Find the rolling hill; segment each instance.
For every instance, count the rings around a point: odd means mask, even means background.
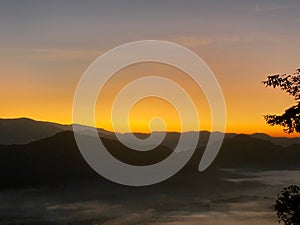
[[[0,145],[0,166],[1,188],[12,187],[43,185],[89,181],[98,179],[102,182],[108,182],[91,169],[81,155],[77,147],[72,131],[63,131],[52,136],[26,144]],[[206,173],[214,172],[217,180],[221,174],[215,171],[226,168],[247,171],[280,170],[281,169],[295,169],[300,167],[300,145],[297,144],[286,147],[279,146],[267,141],[255,138],[249,135],[237,135],[225,140],[218,156]],[[141,166],[155,163],[162,160],[172,153],[172,149],[162,145],[152,150],[145,152],[141,152],[129,149],[117,141],[109,139],[102,138],[103,143],[114,157],[126,163]],[[196,170],[204,149],[203,147],[199,147],[195,152],[192,158],[180,173],[180,179],[189,180],[197,179],[201,174]]]

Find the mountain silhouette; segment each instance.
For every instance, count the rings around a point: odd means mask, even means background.
[[[55,123],[38,121],[26,118],[18,118],[14,119],[0,119],[0,144],[23,144],[27,143],[47,137],[52,136],[57,133],[66,130],[70,130],[72,129],[70,125],[63,125]]]
[[[268,141],[274,144],[280,145],[286,147],[295,144],[300,144],[300,138],[294,137],[295,138],[283,137],[273,137],[263,133],[255,133],[251,135],[251,136],[259,139]]]
[[[24,186],[49,185],[98,180],[100,182],[108,182],[94,171],[85,161],[79,151],[72,131],[63,131],[52,136],[26,144],[0,145],[0,164],[1,188],[8,188]],[[296,144],[285,147],[280,146],[267,141],[255,138],[249,135],[235,135],[234,137],[225,139],[219,154],[209,169],[207,173],[226,168],[249,171],[250,170],[268,170],[291,169],[299,168],[300,162],[300,145]],[[172,149],[162,145],[152,150],[144,152],[135,151],[126,147],[119,142],[111,139],[101,138],[102,141],[113,156],[126,163],[139,166],[153,164],[166,158],[172,153]],[[186,182],[198,179],[198,176],[203,176],[197,170],[198,165],[204,151],[204,147],[198,147],[192,158],[179,174],[175,175],[171,180],[182,179]]]
[[[26,144],[30,142],[38,140],[55,135],[57,133],[64,131],[72,131],[72,125],[64,125],[56,123],[50,122],[37,121],[32,119],[27,118],[5,119],[0,119],[0,143],[5,145],[10,144]],[[300,138],[272,137],[266,134],[260,133],[256,133],[249,136],[263,140],[268,141],[274,144],[279,145],[286,147],[295,144],[300,144]],[[161,144],[169,148],[173,148],[177,145],[179,138],[181,134],[177,132],[167,132],[166,137]],[[104,138],[118,141],[118,139],[114,133],[100,128],[96,128],[100,137]],[[202,147],[206,145],[211,132],[205,131],[200,131],[200,138],[197,146],[198,148]],[[143,139],[147,138],[150,135],[146,133],[132,133],[137,137]],[[225,139],[233,138],[239,134],[233,133],[225,133]],[[124,137],[122,138],[128,139],[131,134],[127,133],[122,134],[118,133]],[[82,126],[82,130],[84,130],[86,126]]]
[[[0,145],[0,173],[2,180],[2,186],[12,186],[38,184],[41,185],[53,183],[67,182],[71,181],[84,180],[99,178],[99,175],[86,163],[78,149],[74,137],[73,132],[69,131],[64,131],[53,136],[26,144],[4,145]],[[126,163],[140,166],[149,164],[153,164],[162,160],[172,153],[172,150],[164,146],[160,146],[157,148],[146,152],[142,152],[129,149],[116,141],[102,138],[102,141],[113,156]],[[86,137],[90,139],[95,137]]]

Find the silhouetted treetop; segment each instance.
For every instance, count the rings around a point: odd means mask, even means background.
[[[294,97],[296,101],[300,100],[300,68],[296,70],[296,71],[293,75],[285,74],[281,75],[277,74],[278,75],[272,75],[267,77],[267,80],[262,82],[266,87],[274,87],[272,88],[280,87],[281,89],[282,90],[286,92],[290,95]]]
[[[294,105],[289,108],[281,115],[271,115],[269,114],[264,116],[267,123],[272,126],[277,125],[284,127],[284,132],[291,133],[296,132],[300,133],[300,69],[297,69],[293,75],[287,74],[279,75],[281,74],[272,75],[267,77],[267,80],[262,82],[266,87],[271,87],[275,88],[278,87],[282,90],[286,92],[290,95],[293,96],[297,104]]]
[[[286,225],[300,225],[300,187],[296,185],[291,185],[291,186],[284,188],[277,197],[275,205],[275,210],[277,214],[278,220],[279,222],[283,222]]]

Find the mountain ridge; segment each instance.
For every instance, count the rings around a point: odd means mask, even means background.
[[[52,136],[57,133],[64,131],[69,131],[73,130],[72,125],[62,124],[46,121],[40,121],[24,117],[19,118],[0,118],[0,144],[26,144],[43,138]],[[292,138],[286,137],[273,137],[267,134],[263,133],[255,133],[248,135],[259,139],[268,141],[273,143],[279,145],[286,147],[295,144],[300,144],[300,138],[296,137]],[[107,139],[117,140],[116,133],[106,130],[102,128],[96,128],[100,137],[109,138]],[[189,131],[192,132],[199,132],[201,137],[202,135],[204,141],[203,141],[198,145],[204,146],[206,143],[210,134],[210,131]],[[132,134],[140,138],[143,139],[147,138],[150,134],[149,133],[133,132]],[[169,131],[171,132],[166,132],[169,137],[176,139],[180,136],[180,132],[173,132]],[[225,139],[234,137],[240,134],[234,133],[225,133]],[[177,142],[172,141],[171,138],[169,138],[169,142],[164,144],[169,147],[173,147]],[[131,135],[130,133],[118,133],[118,135],[121,135],[126,138]],[[88,126],[81,125],[83,128]],[[156,131],[154,132],[158,133],[161,131]]]
[[[87,163],[83,158],[78,148],[72,131],[63,131],[52,136],[26,144],[4,145],[0,145],[0,175],[2,179],[2,188],[43,185],[50,185],[72,183],[99,180],[99,182],[108,182],[96,173]],[[218,171],[225,168],[248,171],[256,171],[290,169],[295,169],[299,168],[300,162],[300,144],[292,145],[288,147],[283,147],[264,140],[258,139],[249,135],[237,135],[232,138],[225,139],[223,144],[217,157],[210,167],[204,174],[213,172],[217,178],[222,175]],[[163,160],[169,156],[173,150],[167,147],[162,145],[153,150],[142,152],[131,150],[117,141],[104,138],[100,138],[110,153],[119,160],[129,164],[140,166],[153,164]],[[193,180],[203,175],[197,169],[205,147],[198,147],[185,167],[173,179]],[[96,138],[88,136],[87,138]]]

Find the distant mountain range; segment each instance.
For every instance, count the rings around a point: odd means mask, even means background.
[[[17,118],[15,119],[0,119],[0,143],[5,145],[10,144],[26,144],[30,142],[38,140],[55,135],[57,133],[64,131],[72,131],[72,125],[64,125],[56,123],[50,122],[46,122],[38,121],[27,118]],[[300,144],[300,138],[273,137],[263,133],[256,133],[249,136],[263,140],[268,141],[274,144],[279,145],[286,147],[295,144]],[[178,138],[180,135],[180,133],[172,132],[168,132],[167,137],[162,144],[172,149],[177,143]],[[107,131],[103,129],[99,128],[98,130],[99,136],[108,139],[117,140],[116,135],[112,132]],[[206,143],[210,134],[209,132],[205,131],[200,131],[200,138],[198,147],[205,146]],[[136,137],[145,138],[150,134],[139,133],[135,133]],[[232,133],[228,133],[225,135],[225,139],[234,137],[239,134]],[[126,134],[119,134],[125,137],[130,135]]]
[[[22,186],[41,185],[99,179],[103,182],[108,182],[90,168],[81,155],[77,147],[75,139],[70,125],[63,125],[45,122],[40,122],[24,118],[21,119],[5,120],[2,119],[0,123],[1,136],[0,153],[0,166],[1,188]],[[225,168],[238,170],[253,171],[291,169],[300,169],[300,145],[297,138],[291,139],[292,141],[287,144],[288,139],[282,138],[273,138],[264,134],[255,134],[251,135],[237,134],[227,134],[219,154],[208,171],[214,171]],[[135,151],[126,147],[117,140],[113,133],[101,130],[99,130],[101,140],[113,156],[126,163],[139,166],[153,164],[166,158],[172,153],[173,149],[177,142],[180,135],[179,133],[168,133],[161,145],[152,150],[144,152]],[[183,176],[179,179],[193,180],[202,174],[197,171],[197,167],[202,156],[205,144],[209,136],[209,132],[201,132],[201,137],[197,148],[192,158],[182,171]],[[143,137],[148,134],[137,134]]]

